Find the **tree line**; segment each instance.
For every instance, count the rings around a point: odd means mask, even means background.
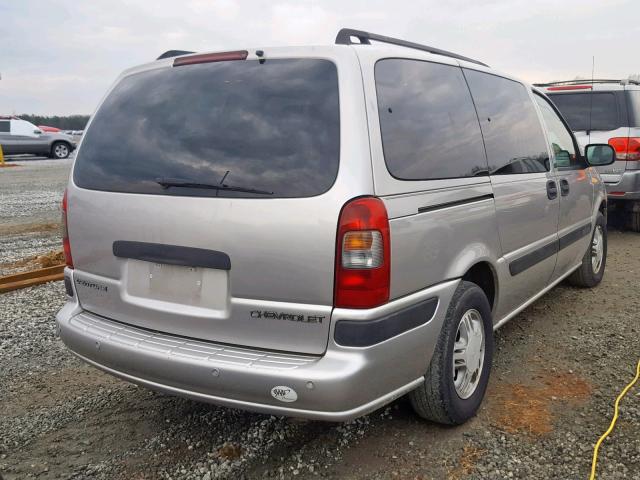
[[[38,126],[42,125],[47,126],[56,127],[65,130],[84,130],[85,127],[90,117],[89,115],[52,116],[46,116],[27,114],[18,115],[19,118],[30,122]]]

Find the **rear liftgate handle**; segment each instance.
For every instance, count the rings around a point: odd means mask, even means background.
[[[563,196],[567,196],[569,194],[570,190],[569,182],[565,179],[561,179],[560,182],[561,195]]]
[[[550,179],[547,183],[547,195],[550,200],[557,198],[558,194],[557,185],[555,181]]]

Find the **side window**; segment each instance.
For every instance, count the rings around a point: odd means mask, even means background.
[[[526,88],[520,83],[501,77],[472,70],[464,69],[465,74],[476,106],[484,139],[490,172],[493,175],[533,173],[549,171],[548,152],[540,120]]]
[[[28,136],[34,136],[33,132],[36,127],[30,123],[26,121],[22,120],[11,120],[11,135]]]
[[[399,59],[385,59],[377,62],[375,68],[375,76],[381,134],[386,165],[392,176],[404,180],[419,180],[467,177],[486,174],[487,167],[480,129],[471,97],[460,67],[415,60]]]
[[[9,133],[10,131],[10,122],[7,120],[0,120],[0,133]]]
[[[548,136],[554,155],[556,167],[562,169],[582,167],[582,163],[576,153],[575,146],[571,135],[559,117],[545,98],[535,94],[536,101],[540,108],[546,127]]]

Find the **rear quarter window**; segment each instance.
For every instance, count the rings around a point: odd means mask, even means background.
[[[586,92],[588,93],[554,94],[549,95],[567,121],[573,131],[585,131],[589,130],[604,131],[614,130],[621,126],[619,111],[616,97],[614,93],[604,92]]]
[[[375,76],[380,126],[385,161],[390,175],[403,180],[423,180],[468,177],[486,173],[487,165],[478,121],[469,91],[460,68],[452,66],[416,60],[400,59],[382,59],[375,64]]]
[[[261,64],[257,61],[228,61],[157,69],[128,76],[119,82],[100,107],[85,135],[74,169],[74,181],[80,187],[105,191],[168,195],[201,196],[265,197],[264,193],[246,192],[252,189],[268,193],[268,198],[316,196],[326,191],[334,184],[338,169],[340,146],[340,118],[337,68],[332,61],[319,59],[271,59]],[[194,183],[242,188],[246,191],[175,187],[164,188],[157,182],[163,179],[173,179]]]

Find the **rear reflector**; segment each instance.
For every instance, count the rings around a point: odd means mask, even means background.
[[[63,196],[62,205],[62,232],[63,250],[65,261],[66,266],[70,268],[74,268],[71,252],[69,238],[67,219],[68,206],[67,195],[67,191],[66,189]]]
[[[608,195],[615,196],[622,196],[626,193],[625,192],[617,191],[611,191],[613,192],[609,192]]]
[[[615,149],[617,161],[640,161],[640,137],[616,137],[609,139],[608,143]]]
[[[385,206],[380,199],[373,197],[362,197],[349,202],[342,208],[337,231],[334,303],[336,307],[347,308],[372,308],[386,303],[389,299],[390,283],[390,246],[389,223]]]
[[[550,91],[562,91],[577,90],[581,90],[592,89],[592,85],[573,85],[569,86],[564,86],[548,87],[547,90]]]
[[[180,66],[204,63],[207,63],[224,61],[245,60],[248,55],[248,51],[244,50],[240,51],[235,51],[205,54],[194,55],[176,58],[173,63],[173,66]]]

